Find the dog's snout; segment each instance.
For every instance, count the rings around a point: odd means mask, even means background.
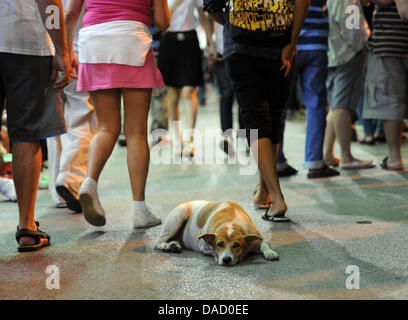
[[[232,258],[230,257],[224,257],[223,259],[223,263],[226,264],[230,264],[232,260]]]

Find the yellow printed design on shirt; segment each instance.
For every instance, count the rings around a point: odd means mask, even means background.
[[[230,0],[230,22],[233,26],[252,31],[286,31],[291,27],[293,19],[293,0]]]

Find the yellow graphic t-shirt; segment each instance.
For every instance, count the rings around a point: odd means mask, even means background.
[[[284,32],[289,30],[293,21],[293,0],[230,0],[230,24],[237,27],[250,31],[269,31]]]

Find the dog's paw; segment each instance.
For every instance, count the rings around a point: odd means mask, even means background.
[[[269,248],[265,250],[264,249],[263,254],[264,258],[269,261],[275,261],[279,260],[279,254],[273,250]]]
[[[183,252],[182,251],[182,248],[179,242],[175,241],[170,241],[172,242],[162,242],[156,245],[155,248],[155,249],[160,250],[164,252],[179,253]]]

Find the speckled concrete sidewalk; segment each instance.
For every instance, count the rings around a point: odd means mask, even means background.
[[[36,253],[18,254],[14,238],[15,228],[18,222],[17,205],[0,198],[0,299],[399,299],[408,297],[408,173],[386,172],[378,166],[373,169],[357,171],[342,171],[340,177],[310,181],[306,177],[306,170],[302,169],[305,127],[303,120],[287,121],[285,152],[290,164],[300,170],[297,176],[280,180],[289,208],[288,215],[294,222],[285,224],[272,224],[261,219],[262,211],[255,211],[252,204],[252,192],[258,180],[258,175],[241,176],[237,173],[242,166],[222,164],[206,165],[151,165],[147,190],[147,200],[155,212],[164,218],[172,207],[182,201],[202,199],[209,200],[235,200],[245,208],[261,231],[269,236],[280,257],[279,262],[268,262],[260,256],[251,257],[241,264],[231,268],[217,266],[212,258],[188,251],[176,255],[160,253],[153,249],[153,244],[160,231],[160,227],[136,231],[132,229],[131,205],[132,201],[126,162],[126,149],[116,148],[100,180],[100,195],[107,214],[107,225],[102,228],[95,228],[86,223],[81,214],[73,214],[64,209],[55,209],[46,191],[39,191],[37,206],[37,218],[41,223],[41,227],[52,236],[52,246]],[[200,129],[219,128],[218,110],[215,100],[199,110],[198,125]],[[352,147],[356,157],[375,160],[378,164],[386,154],[386,144],[378,144],[373,147],[353,143]],[[55,264],[60,270],[60,290],[46,289],[46,267]],[[346,289],[347,268],[350,264],[360,268],[360,290]],[[408,166],[408,147],[404,143],[404,161]],[[368,219],[372,224],[357,224]]]

